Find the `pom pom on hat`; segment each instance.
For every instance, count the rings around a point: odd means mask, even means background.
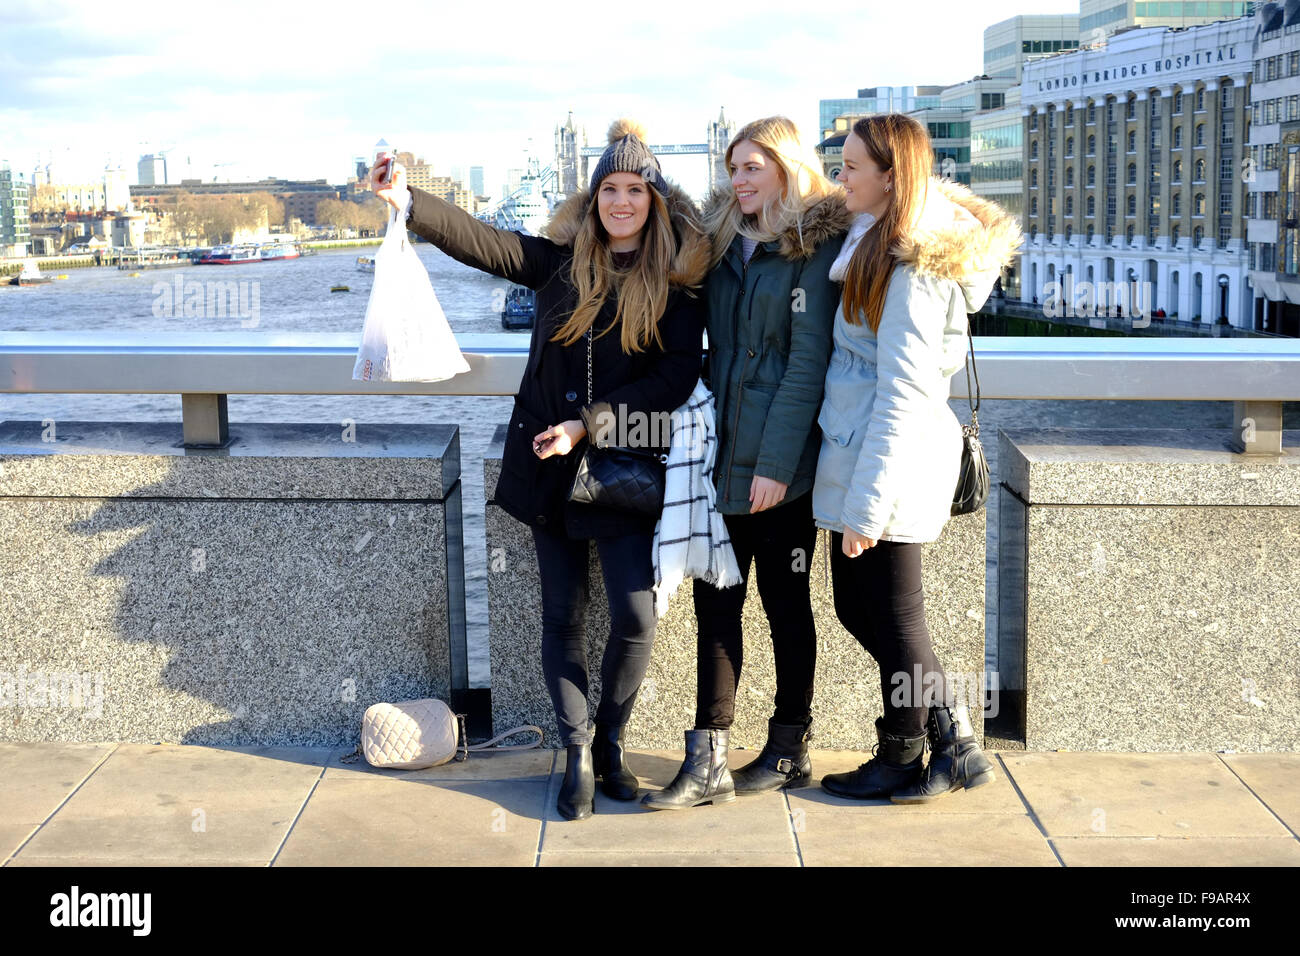
[[[645,143],[648,139],[644,125],[640,121],[625,117],[615,120],[609,127],[607,140],[609,144],[614,144],[630,134]]]

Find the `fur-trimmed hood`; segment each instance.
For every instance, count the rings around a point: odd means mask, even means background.
[[[844,234],[853,221],[853,215],[845,208],[843,192],[837,188],[825,197],[806,208],[800,222],[790,227],[779,236],[779,254],[788,261],[807,261],[823,243]],[[729,201],[732,194],[730,187],[714,187],[705,203],[704,222],[708,222],[721,205]],[[726,250],[716,248],[718,236],[711,236],[710,241],[716,245],[712,252],[719,261]]]
[[[686,288],[697,288],[709,272],[711,247],[708,238],[704,233],[696,206],[689,196],[676,183],[669,183],[669,194],[665,200],[677,245],[669,275],[670,285]],[[589,190],[582,188],[565,200],[554,212],[542,234],[558,245],[572,247],[590,200]]]
[[[977,312],[989,295],[994,277],[1017,256],[1022,240],[1021,229],[1013,217],[995,203],[975,195],[968,187],[952,181],[933,178],[930,182],[925,205],[909,236],[898,243],[892,251],[901,263],[909,265],[917,275],[953,280],[961,287],[970,312]],[[874,224],[874,217],[864,213],[856,217],[830,273],[832,279],[842,282],[855,246]]]

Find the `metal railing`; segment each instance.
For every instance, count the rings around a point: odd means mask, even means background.
[[[464,334],[456,336],[471,371],[437,383],[386,383],[354,381],[351,377],[359,333],[190,332],[186,333],[58,331],[54,332],[0,332],[0,393],[181,394],[184,443],[193,447],[221,446],[229,439],[228,394],[397,395],[514,395],[527,358],[528,338],[514,333]],[[1244,338],[1091,338],[975,336],[974,343],[982,396],[990,399],[1197,400],[1234,402],[1238,451],[1249,454],[1281,454],[1283,401],[1300,401],[1300,340]],[[952,398],[966,398],[966,377],[960,370],[951,380]]]

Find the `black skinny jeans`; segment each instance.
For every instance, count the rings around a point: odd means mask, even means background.
[[[842,552],[842,532],[830,532],[830,562],[836,614],[843,626],[870,653],[879,665],[885,731],[898,736],[918,736],[925,733],[930,703],[946,702],[946,677],[934,652],[925,618],[921,574],[922,544],[882,540],[852,559]]]
[[[542,659],[545,681],[555,709],[557,722],[564,745],[589,743],[586,618],[589,539],[574,539],[534,526],[533,531],[540,573],[542,602]],[[619,727],[627,722],[649,663],[657,623],[653,603],[652,533],[595,538],[609,603],[611,630],[601,664],[602,694],[596,713],[596,722]]]
[[[756,568],[758,592],[770,626],[776,676],[775,722],[800,726],[810,720],[816,657],[816,636],[810,597],[810,567],[816,540],[816,528],[812,515],[812,492],[755,514],[725,515],[724,518],[742,577],[742,582],[722,590],[696,578],[692,584],[697,627],[697,696],[695,729],[727,729],[733,724],[736,694],[743,661],[742,615],[751,561]]]

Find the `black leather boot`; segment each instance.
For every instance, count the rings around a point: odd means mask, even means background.
[[[922,756],[926,739],[925,733],[911,738],[885,733],[883,717],[877,717],[875,724],[879,742],[873,749],[873,758],[853,771],[826,775],[821,780],[822,788],[833,795],[854,799],[880,799],[916,783],[922,771]]]
[[[732,775],[736,794],[747,794],[807,786],[811,781],[811,763],[808,753],[807,741],[811,738],[810,723],[801,725],[783,725],[769,718],[767,742],[755,761]]]
[[[625,752],[623,744],[624,726],[605,725],[598,722],[595,726],[592,748],[592,761],[595,775],[601,779],[601,790],[609,797],[620,800],[633,800],[638,796],[639,781],[625,764]]]
[[[665,790],[647,793],[641,804],[650,809],[684,809],[704,804],[729,802],[735,800],[735,790],[727,764],[728,730],[690,730],[685,732],[686,750],[685,761],[672,782]]]
[[[567,759],[564,777],[559,790],[556,807],[559,814],[569,820],[585,819],[593,814],[595,786],[591,748],[591,744],[574,744],[566,746]]]
[[[928,731],[931,753],[928,764],[916,783],[891,794],[891,802],[906,804],[925,803],[962,788],[970,789],[994,781],[994,773],[992,765],[979,746],[969,721],[969,716],[965,706],[951,707],[935,706],[930,709]]]

